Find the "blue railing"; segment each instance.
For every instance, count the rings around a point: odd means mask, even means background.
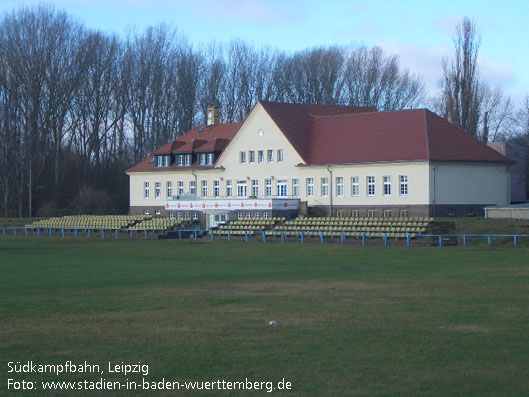
[[[492,245],[493,239],[501,238],[506,239],[512,239],[513,246],[517,246],[519,239],[529,238],[527,234],[408,234],[398,237],[385,233],[356,233],[352,234],[343,232],[310,232],[296,231],[286,232],[254,231],[250,230],[233,232],[229,231],[221,234],[213,230],[180,229],[171,232],[176,233],[179,240],[191,238],[195,240],[207,234],[211,241],[224,237],[230,242],[236,237],[241,237],[246,242],[257,239],[265,243],[270,239],[279,239],[283,244],[294,239],[303,244],[311,237],[323,244],[328,240],[336,241],[338,238],[343,246],[347,240],[359,240],[362,246],[368,245],[368,241],[382,241],[384,246],[389,246],[392,239],[401,242],[405,242],[408,247],[413,246],[412,242],[430,238],[433,244],[442,247],[456,240],[466,247],[471,240],[486,239],[488,245]],[[148,240],[150,233],[160,232],[165,230],[139,230],[92,228],[41,228],[19,227],[1,227],[2,236],[22,236],[29,238],[31,233],[39,239],[43,233],[51,237],[59,235],[64,239],[69,231],[76,238],[80,238],[83,231],[86,238],[92,238],[94,233],[99,232],[101,239],[113,238],[118,239],[123,238],[134,239],[135,233]]]

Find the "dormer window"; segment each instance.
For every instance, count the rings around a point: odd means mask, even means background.
[[[162,167],[163,165],[163,156],[157,156],[157,167]]]
[[[199,165],[203,166],[206,165],[206,154],[204,153],[200,153],[199,156]]]
[[[165,167],[169,167],[170,165],[170,155],[166,155],[165,157],[164,155],[164,165]]]
[[[207,156],[207,165],[213,165],[213,153],[208,153]]]
[[[191,155],[188,154],[183,157],[185,157],[184,160],[185,166],[190,166],[191,160]]]

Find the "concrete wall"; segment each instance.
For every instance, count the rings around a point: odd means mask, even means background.
[[[510,219],[529,220],[529,208],[488,208],[486,211],[486,217],[489,219]]]
[[[430,165],[430,188],[431,202],[437,205],[464,204],[484,204],[505,205],[509,203],[509,179],[508,166],[499,164],[473,163],[439,163]],[[434,177],[435,179],[435,189],[434,186]]]
[[[511,201],[523,201],[527,199],[526,188],[526,155],[525,151],[522,147],[508,143],[500,142],[492,142],[487,145],[516,162],[509,168],[510,176],[510,187]]]

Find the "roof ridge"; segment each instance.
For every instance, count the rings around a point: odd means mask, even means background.
[[[288,105],[303,106],[301,107],[308,106],[329,107],[334,107],[353,108],[368,108],[372,106],[361,106],[345,105],[323,104],[300,103],[283,102],[279,101],[271,101],[259,100],[259,102],[264,103],[283,105]]]

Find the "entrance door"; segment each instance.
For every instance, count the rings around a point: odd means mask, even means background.
[[[210,228],[216,227],[220,224],[222,224],[226,223],[227,219],[227,214],[216,214],[214,215],[210,215]]]

